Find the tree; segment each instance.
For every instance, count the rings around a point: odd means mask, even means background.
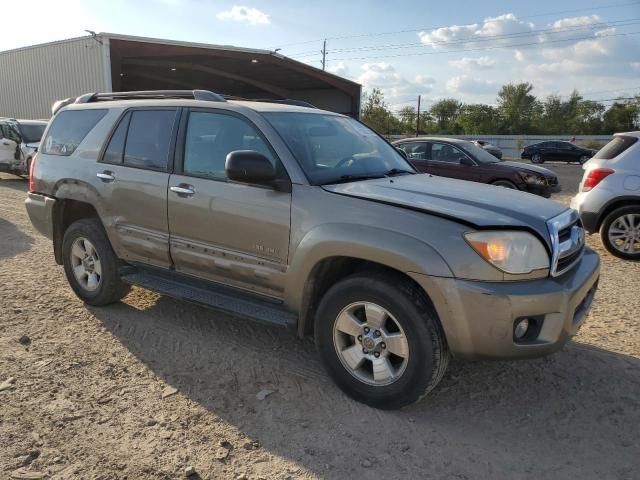
[[[497,102],[499,111],[505,123],[505,133],[514,134],[522,134],[531,132],[533,123],[535,118],[540,115],[543,108],[532,93],[534,86],[527,82],[522,83],[503,85],[498,94]]]
[[[622,100],[616,101],[603,115],[604,130],[608,133],[620,132],[633,130],[640,126],[639,116],[640,114],[640,96],[636,96],[635,99],[626,101]]]
[[[481,104],[471,104],[463,106],[456,122],[461,126],[465,134],[495,134],[499,132],[501,127],[501,120],[497,109],[489,105]]]
[[[384,100],[384,96],[380,89],[374,88],[371,93],[365,96],[364,106],[362,110],[361,118],[364,123],[376,131],[381,134],[398,134],[402,133],[402,128],[400,120],[393,115],[388,108]]]
[[[430,109],[429,112],[434,118],[436,122],[438,130],[442,133],[450,133],[455,131],[455,122],[461,111],[463,104],[457,100],[452,98],[445,98],[433,104]]]

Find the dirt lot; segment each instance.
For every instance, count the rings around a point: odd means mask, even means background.
[[[310,342],[299,342],[292,333],[235,319],[135,288],[121,304],[99,309],[85,307],[68,289],[62,269],[54,264],[50,243],[33,230],[24,211],[25,182],[0,174],[0,478],[111,479],[184,478],[188,466],[206,479],[273,478],[440,478],[444,479],[637,478],[640,467],[640,329],[638,325],[640,264],[625,263],[605,254],[596,237],[588,240],[603,256],[601,287],[590,318],[575,340],[559,353],[543,359],[516,362],[452,363],[439,388],[426,401],[401,411],[383,413],[358,404],[345,397],[324,374]],[[581,173],[579,166],[557,166],[565,191],[558,199],[566,202]],[[264,389],[275,391],[261,401],[256,395]]]

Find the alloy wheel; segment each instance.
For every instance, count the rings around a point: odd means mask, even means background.
[[[616,250],[625,254],[633,254],[640,253],[640,214],[635,214],[625,214],[619,217],[612,222],[607,233],[609,241]]]
[[[366,384],[376,386],[384,386],[393,383],[399,379],[406,369],[409,357],[409,347],[407,338],[401,326],[391,313],[384,308],[376,304],[362,301],[350,304],[340,312],[334,322],[333,331],[333,340],[335,349],[341,362],[347,371],[356,378]]]
[[[83,237],[78,237],[72,244],[70,257],[71,259],[73,274],[80,285],[87,291],[94,291],[99,288],[102,277],[102,271],[100,258],[93,244],[87,239]]]

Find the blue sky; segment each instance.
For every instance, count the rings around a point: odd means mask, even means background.
[[[500,85],[512,81],[530,81],[536,86],[535,93],[541,96],[553,93],[567,96],[575,87],[588,98],[603,99],[640,92],[640,1],[608,0],[577,1],[572,0],[524,2],[504,1],[405,1],[325,0],[321,2],[244,0],[228,1],[187,0],[99,0],[69,0],[62,2],[23,0],[19,4],[25,15],[19,15],[15,22],[6,22],[0,41],[0,50],[82,35],[85,29],[126,34],[269,49],[281,47],[281,53],[320,67],[322,39],[328,38],[328,67],[330,71],[358,81],[368,89],[380,87],[394,110],[405,104],[413,104],[420,93],[426,105],[440,98],[454,97],[466,102],[493,103]]]

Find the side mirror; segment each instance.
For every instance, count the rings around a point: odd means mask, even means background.
[[[399,147],[395,147],[398,153],[406,160],[410,159],[409,158],[406,152],[400,148]]]
[[[276,172],[274,167],[270,161],[262,154],[258,152],[250,150],[237,150],[229,153],[226,158],[225,165],[226,176],[231,180],[244,183],[272,186],[276,178]]]
[[[475,163],[469,158],[465,156],[460,158],[460,164],[466,166],[475,166]]]

